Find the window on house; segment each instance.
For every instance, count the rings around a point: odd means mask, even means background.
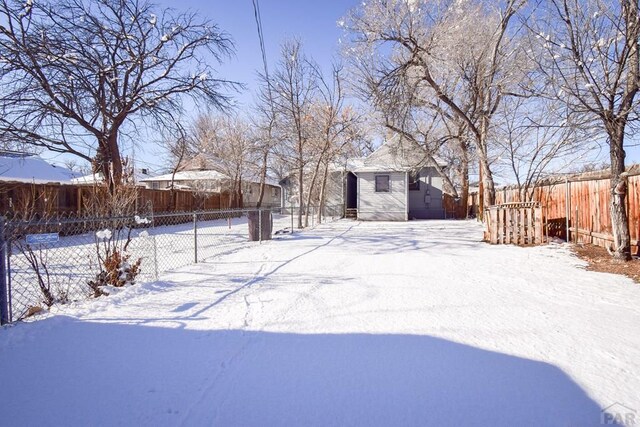
[[[419,172],[411,172],[409,173],[408,186],[410,191],[419,191],[420,189],[420,176]]]
[[[375,178],[375,192],[390,192],[390,176],[388,175],[376,175]]]
[[[278,189],[274,187],[272,190],[272,196],[275,198],[279,197],[278,196]]]

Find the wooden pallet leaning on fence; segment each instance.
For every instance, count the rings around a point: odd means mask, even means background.
[[[527,202],[525,203],[508,203],[488,207],[487,224],[488,241],[492,244],[536,245],[544,242],[544,233],[542,208],[538,202]]]

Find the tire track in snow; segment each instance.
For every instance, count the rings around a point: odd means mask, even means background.
[[[212,372],[211,379],[204,382],[203,388],[196,400],[184,413],[178,425],[192,425],[188,420],[192,415],[207,399],[219,381],[227,375],[233,375],[233,365],[244,356],[248,347],[255,344],[256,340],[255,336],[248,336],[229,359],[218,367],[217,372]],[[250,288],[255,284],[263,281],[284,267],[321,248],[329,245],[349,232],[361,223],[356,223],[321,245],[305,251],[286,261],[266,273],[262,274],[268,263],[263,261],[254,277],[236,289],[220,298],[210,306],[199,312],[203,312],[219,304],[228,298]],[[299,296],[281,312],[276,314],[277,318],[268,320],[261,325],[260,330],[266,326],[277,322],[285,317],[302,299],[308,299],[310,295],[319,289],[324,284],[318,283],[306,292]],[[207,422],[215,425],[218,415],[224,406],[226,400],[224,396],[215,407],[215,413],[212,420]],[[243,329],[248,328],[249,324],[248,320],[251,304],[246,298],[250,295],[243,296],[247,310],[245,316]]]

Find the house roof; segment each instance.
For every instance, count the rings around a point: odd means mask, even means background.
[[[35,183],[70,183],[75,173],[68,169],[61,167],[52,165],[37,155],[26,153],[7,151],[0,151],[0,181]]]
[[[214,170],[187,170],[176,172],[175,176],[171,173],[139,180],[139,182],[169,182],[173,180],[176,181],[212,181],[227,180],[231,178],[227,175]],[[267,177],[266,184],[274,186],[279,186],[276,180]],[[246,179],[243,181],[248,182],[258,183],[260,182],[252,179]]]
[[[175,173],[175,176],[171,173],[158,176],[141,179],[140,182],[155,182],[160,181],[160,182],[176,180],[177,181],[191,181],[214,180],[219,180],[230,179],[227,175],[221,173],[213,170],[189,170],[185,171],[180,171]]]
[[[75,184],[94,184],[103,182],[104,179],[101,172],[86,175],[73,178],[71,182]],[[148,173],[143,173],[141,169],[136,169],[134,173],[134,181],[137,183],[142,181],[147,178],[151,178]]]
[[[428,166],[432,163],[430,157],[423,147],[405,138],[395,137],[384,143],[364,160],[360,165],[354,164],[353,172],[408,171],[423,166]],[[445,167],[447,163],[435,156],[434,159],[440,166]]]

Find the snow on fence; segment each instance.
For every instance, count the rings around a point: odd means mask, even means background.
[[[25,221],[17,220],[1,221],[5,233],[0,226],[0,285],[0,323],[8,323],[26,318],[38,312],[58,305],[113,293],[117,287],[158,280],[160,274],[260,242],[273,234],[292,229],[294,211],[286,212],[279,208],[259,210],[251,209],[222,210],[143,215],[117,218],[71,217]],[[327,206],[321,222],[341,217],[340,210]],[[269,234],[263,227],[271,225]],[[317,224],[318,219],[314,217],[312,225]],[[251,223],[256,229],[250,231]]]
[[[488,239],[491,244],[506,244],[529,245],[541,244],[544,240],[542,207],[537,202],[529,202],[527,203],[510,203],[492,206],[488,210],[487,221]]]

